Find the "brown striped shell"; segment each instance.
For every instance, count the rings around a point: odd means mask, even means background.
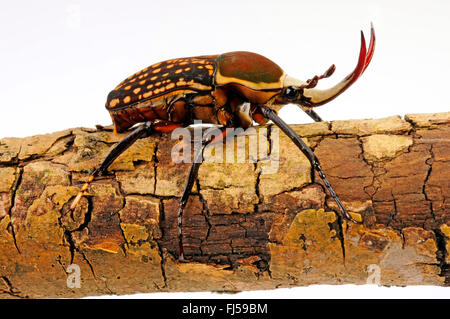
[[[187,90],[191,92],[204,91],[211,91],[213,83],[213,76],[216,56],[201,56],[175,59],[160,62],[152,65],[134,74],[123,81],[112,91],[108,94],[106,105],[107,110],[115,110],[126,107],[130,105],[159,97],[174,92]]]

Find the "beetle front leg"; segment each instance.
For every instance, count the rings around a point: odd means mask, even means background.
[[[321,178],[333,199],[334,199],[338,206],[342,215],[347,219],[355,223],[359,223],[358,221],[354,220],[344,207],[330,183],[325,176],[325,175],[316,156],[313,152],[299,136],[275,113],[275,111],[268,107],[264,105],[260,107],[262,112],[263,116],[269,119],[282,130],[307,157],[311,164],[313,168],[317,171],[320,178]]]

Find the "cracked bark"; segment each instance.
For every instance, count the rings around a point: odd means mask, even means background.
[[[77,128],[56,133],[25,138],[5,138],[0,140],[0,295],[4,298],[75,297],[93,295],[167,291],[233,291],[276,288],[315,284],[365,284],[375,264],[380,270],[379,283],[383,285],[450,285],[450,238],[450,112],[380,119],[325,122],[292,126],[315,151],[329,180],[348,209],[363,221],[362,225],[347,224],[332,211],[336,208],[307,160],[284,135],[271,126],[259,128],[254,132],[268,152],[256,162],[247,160],[243,163],[206,163],[202,165],[184,216],[183,231],[187,263],[177,264],[176,213],[190,164],[173,164],[170,152],[174,144],[169,135],[156,135],[140,140],[113,163],[107,175],[98,179],[72,215],[67,214],[68,206],[89,174],[101,161],[112,146],[125,135],[114,135],[108,127],[99,126],[95,129]],[[71,263],[80,266],[81,288],[68,288],[67,281],[71,273],[66,270]],[[276,163],[274,174],[265,174],[264,169]]]

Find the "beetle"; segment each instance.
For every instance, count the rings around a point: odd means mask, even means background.
[[[104,174],[113,161],[138,139],[147,136],[154,131],[170,132],[177,128],[189,126],[196,120],[221,126],[222,135],[217,138],[203,137],[201,151],[195,153],[195,158],[190,167],[189,173],[180,202],[177,216],[178,238],[178,261],[184,261],[182,234],[182,215],[203,158],[203,151],[208,144],[226,138],[226,128],[238,127],[247,128],[255,123],[262,125],[270,120],[282,130],[306,156],[336,203],[343,218],[356,222],[342,204],[325,175],[316,156],[313,152],[293,130],[276,114],[285,104],[296,104],[315,121],[321,121],[320,117],[312,108],[322,105],[334,99],[348,88],[361,76],[368,66],[373,56],[375,44],[375,32],[372,24],[370,42],[367,49],[364,34],[361,30],[361,44],[358,62],[355,69],[339,83],[328,89],[320,90],[315,88],[319,80],[330,77],[336,68],[333,64],[323,75],[317,75],[306,81],[296,79],[286,74],[277,64],[265,57],[256,53],[240,51],[221,54],[172,59],[154,64],[132,75],[120,83],[107,97],[106,106],[114,125],[114,132],[123,132],[139,123],[144,123],[133,130],[110,151],[99,167],[94,170],[75,198],[70,206],[69,211],[73,212],[85,192],[97,176]]]

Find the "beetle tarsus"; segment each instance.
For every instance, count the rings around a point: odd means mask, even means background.
[[[331,196],[334,200],[338,206],[341,213],[344,218],[354,223],[358,224],[362,223],[360,222],[355,220],[348,212],[342,203],[332,187],[331,184],[326,177],[318,161],[315,161],[314,166],[315,170],[317,171],[319,176],[322,180],[326,187],[328,189]]]
[[[185,200],[184,201],[183,197],[188,197],[192,186],[189,187],[189,182],[185,185],[185,190],[182,198],[180,201],[179,208],[177,214],[177,227],[178,247],[178,261],[182,262],[185,261],[184,256],[183,244],[182,235],[182,214],[187,201],[187,199]],[[189,188],[189,191],[187,192],[185,191]],[[189,181],[190,177],[189,175],[188,181]]]

